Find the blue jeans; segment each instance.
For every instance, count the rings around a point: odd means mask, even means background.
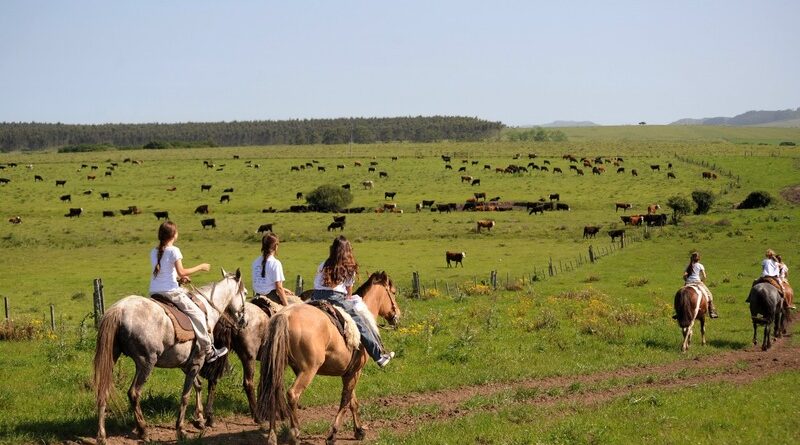
[[[365,347],[368,354],[376,361],[380,358],[383,352],[383,346],[378,333],[373,331],[370,324],[364,320],[359,312],[355,310],[353,301],[347,299],[346,295],[335,291],[315,289],[310,300],[327,300],[336,306],[341,308],[350,315],[356,324],[361,335],[361,342]]]

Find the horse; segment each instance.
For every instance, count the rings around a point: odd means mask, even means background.
[[[326,444],[334,444],[336,434],[340,427],[345,410],[349,408],[352,414],[356,440],[363,440],[366,434],[359,417],[355,389],[367,358],[364,346],[352,351],[346,344],[344,339],[322,311],[308,305],[292,305],[277,314],[270,320],[266,342],[261,351],[261,372],[256,415],[260,422],[269,420],[268,444],[273,445],[277,443],[276,420],[288,418],[290,423],[290,443],[297,444],[299,436],[299,424],[297,414],[300,396],[317,374],[329,376],[341,376],[343,385],[340,405],[326,439]],[[388,321],[390,325],[396,326],[400,313],[395,297],[396,290],[391,280],[385,272],[376,272],[354,293],[360,295],[373,316],[379,315]],[[288,391],[284,393],[284,372],[288,363],[297,377]]]
[[[226,320],[222,320],[215,325],[214,332],[214,340],[216,348],[226,347],[237,355],[242,363],[243,371],[243,388],[248,400],[251,414],[256,422],[256,399],[254,383],[255,365],[260,348],[266,339],[267,329],[267,324],[272,314],[276,313],[285,307],[267,299],[263,299],[269,307],[268,311],[251,302],[245,302],[245,313],[248,325],[240,329]],[[214,417],[213,404],[215,399],[217,382],[228,369],[228,355],[201,369],[201,377],[208,379],[208,394],[205,408],[206,424],[210,427],[214,427]],[[288,304],[303,303],[299,297],[292,295],[287,295]]]
[[[695,288],[691,286],[684,286],[676,292],[674,299],[674,307],[677,315],[676,319],[682,331],[683,337],[683,341],[681,351],[686,352],[689,346],[693,332],[693,327],[695,320],[699,320],[701,329],[702,344],[706,345],[705,332],[705,316],[708,311],[708,302],[707,297],[703,295]]]
[[[762,282],[754,285],[751,289],[747,300],[750,305],[750,310],[753,327],[753,345],[757,345],[757,327],[759,324],[764,325],[764,333],[762,345],[762,350],[765,351],[771,347],[771,336],[769,335],[770,327],[773,326],[773,334],[776,338],[781,337],[785,329],[784,325],[789,316],[789,310],[788,306],[780,295],[776,287],[768,283]]]
[[[179,441],[184,437],[183,423],[190,391],[194,385],[196,393],[195,421],[200,425],[204,424],[200,393],[201,387],[197,376],[204,361],[204,356],[195,345],[195,341],[177,342],[173,325],[163,308],[152,299],[131,294],[110,307],[101,320],[97,338],[96,353],[94,359],[94,381],[98,418],[97,444],[106,443],[105,421],[107,398],[113,387],[113,368],[121,353],[133,359],[136,369],[128,395],[136,422],[135,431],[142,440],[147,441],[147,428],[140,405],[140,400],[142,388],[154,367],[167,368],[181,368],[186,375],[181,396],[181,402],[176,423],[176,434]],[[198,288],[194,293],[208,306],[208,325],[211,330],[220,318],[232,318],[235,325],[242,327],[246,326],[245,301],[247,291],[241,279],[241,274],[238,268],[235,273],[230,274],[222,270],[223,280]]]

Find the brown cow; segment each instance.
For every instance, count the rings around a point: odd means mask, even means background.
[[[647,214],[655,214],[657,210],[658,210],[661,208],[659,204],[652,204],[648,206],[647,210]]]
[[[473,180],[472,176],[461,176],[461,181],[462,183],[467,182],[471,182]]]
[[[609,230],[608,234],[609,234],[613,243],[617,239],[615,238],[620,238],[624,240],[625,230],[623,229],[618,229],[616,230]]]
[[[480,233],[481,229],[482,228],[486,228],[490,232],[491,228],[495,226],[495,221],[493,220],[478,220],[477,223],[477,232]]]
[[[465,256],[465,252],[454,252],[446,251],[446,257],[447,267],[451,267],[451,261],[455,263],[455,267],[457,267],[460,263],[463,269],[463,265],[462,261]]]
[[[480,199],[486,200],[486,193],[484,192],[477,192],[475,193],[474,194],[475,200]]]
[[[20,216],[16,216],[9,218],[9,220],[8,221],[13,224],[19,224],[23,221],[22,220]]]
[[[383,205],[383,209],[386,210],[393,210],[397,208],[397,204],[395,203],[384,203]]]
[[[630,216],[630,225],[634,226],[638,226],[641,225],[644,219],[644,215],[634,215]]]
[[[599,232],[600,228],[599,226],[585,226],[583,230],[583,238],[594,238],[597,233]]]
[[[623,211],[627,210],[632,208],[632,204],[628,203],[615,203],[615,214],[619,209],[623,209]]]

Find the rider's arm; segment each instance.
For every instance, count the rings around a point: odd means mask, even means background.
[[[276,281],[275,283],[276,289],[276,293],[278,296],[280,300],[282,305],[286,306],[288,304],[285,290],[283,286],[283,282],[281,281]]]
[[[176,271],[180,277],[185,277],[195,273],[199,271],[210,271],[210,264],[204,263],[198,265],[187,269],[183,267],[182,260],[178,259],[175,263],[175,267]]]

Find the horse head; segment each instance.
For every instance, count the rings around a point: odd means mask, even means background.
[[[392,326],[397,326],[401,313],[396,301],[396,289],[392,281],[384,271],[373,273],[367,283],[373,286],[380,287],[381,291],[378,299],[375,313],[383,318]]]
[[[234,325],[239,329],[243,329],[247,326],[246,311],[246,306],[247,290],[242,279],[241,272],[238,267],[234,273],[229,273],[221,269],[223,280],[217,285],[222,285],[224,282],[226,292],[223,292],[228,296],[227,304],[223,305],[223,310],[229,315],[233,317]]]

